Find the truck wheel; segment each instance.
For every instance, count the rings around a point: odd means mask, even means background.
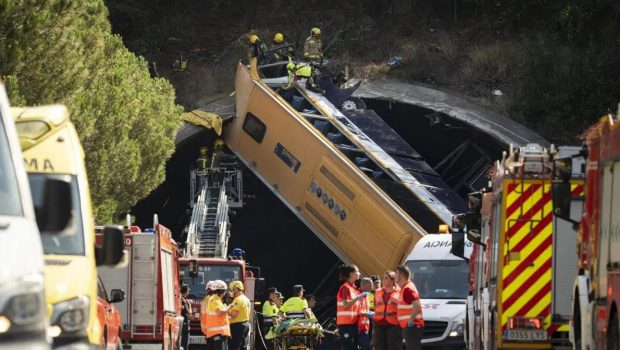
[[[607,350],[620,350],[620,328],[619,330],[620,325],[618,319],[618,315],[617,311],[614,311],[611,319],[607,335]]]

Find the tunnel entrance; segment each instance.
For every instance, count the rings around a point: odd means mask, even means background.
[[[307,291],[317,294],[320,303],[315,313],[322,319],[333,314],[333,301],[338,286],[336,266],[340,264],[339,259],[250,171],[245,168],[244,177],[245,206],[232,215],[229,248],[240,248],[245,251],[250,265],[260,267],[262,276],[266,278],[268,286],[275,286],[288,298],[293,284],[303,284]],[[406,104],[366,98],[365,103],[369,109],[375,110],[380,117],[402,137],[463,197],[468,193],[486,184],[485,172],[494,160],[499,158],[505,146],[490,136],[477,131],[469,125],[428,109]],[[177,150],[167,164],[165,182],[132,209],[137,223],[140,227],[151,227],[153,214],[158,213],[160,222],[171,229],[176,240],[181,242],[181,234],[191,215],[189,208],[189,171],[196,163],[201,145],[210,147],[215,139],[214,132],[206,129],[176,145]]]

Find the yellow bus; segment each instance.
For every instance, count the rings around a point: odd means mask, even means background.
[[[115,265],[122,259],[123,241],[123,232],[117,228],[108,227],[102,248],[95,247],[95,235],[89,190],[84,163],[84,154],[76,130],[70,121],[67,109],[62,104],[37,107],[11,108],[22,147],[22,154],[30,185],[35,208],[50,206],[58,208],[58,213],[66,212],[67,206],[70,213],[69,223],[61,234],[48,235],[41,231],[45,263],[44,271],[46,298],[50,326],[47,333],[53,338],[53,348],[91,348],[99,345],[102,341],[102,330],[97,317],[97,262],[104,265]],[[68,191],[55,193],[45,190],[47,181],[63,182]],[[46,210],[47,220],[51,221],[63,219],[61,214],[55,215],[53,210]]]

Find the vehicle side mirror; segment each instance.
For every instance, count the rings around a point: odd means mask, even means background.
[[[189,263],[189,276],[193,278],[199,277],[198,276],[198,265],[196,260],[190,260]]]
[[[266,289],[266,282],[264,278],[255,278],[255,295],[261,295],[265,293]]]
[[[570,217],[571,200],[572,195],[570,186],[571,187],[569,182],[554,182],[552,185],[552,191],[553,211],[556,217],[569,221],[572,221]]]
[[[561,158],[555,160],[553,164],[554,166],[554,174],[555,178],[564,182],[569,182],[572,175],[572,158]]]
[[[43,196],[40,207],[35,207],[36,221],[40,231],[49,234],[61,234],[67,227],[73,218],[71,184],[60,179],[51,179],[47,178],[45,182],[43,190]]]
[[[481,210],[482,204],[482,192],[472,192],[474,193],[469,193],[467,196],[467,204],[469,211],[474,212],[478,212]]]
[[[125,294],[124,290],[120,289],[112,289],[111,291],[109,303],[117,303],[123,301],[125,298]]]
[[[123,227],[119,225],[106,225],[104,229],[103,239],[103,243],[101,247],[96,247],[96,254],[97,266],[114,266],[120,263],[124,255],[123,251],[124,249],[124,236]]]
[[[465,224],[467,231],[467,236],[469,240],[477,244],[482,244],[481,225],[481,213],[470,212],[465,214]]]
[[[450,252],[455,256],[462,258],[467,260],[464,255],[465,243],[465,236],[464,232],[461,230],[458,232],[453,232],[452,235],[452,243]]]
[[[466,214],[458,214],[452,216],[452,221],[451,225],[453,229],[455,229],[459,231],[464,229],[465,225],[465,218]]]

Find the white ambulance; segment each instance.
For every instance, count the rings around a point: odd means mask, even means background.
[[[428,234],[418,241],[407,259],[406,264],[413,273],[413,280],[420,294],[425,324],[422,343],[424,348],[459,349],[465,349],[464,334],[464,326],[466,311],[466,300],[468,295],[469,281],[469,262],[451,254],[452,238],[451,234]],[[472,252],[473,246],[472,242],[465,240],[464,256],[469,258]]]

